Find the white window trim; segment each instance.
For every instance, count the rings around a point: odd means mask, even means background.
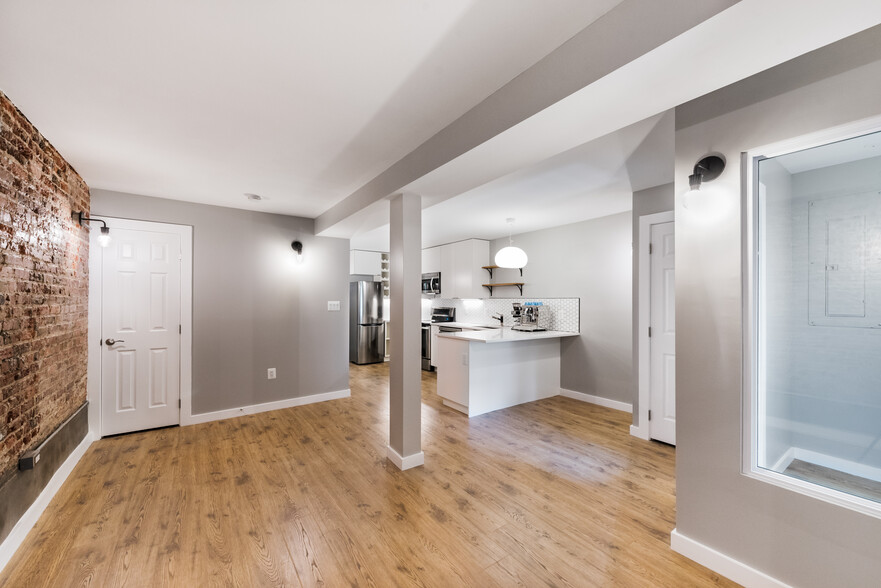
[[[742,186],[742,245],[743,355],[742,472],[745,476],[881,519],[881,503],[855,496],[758,467],[759,445],[758,441],[759,419],[764,412],[757,410],[765,404],[757,382],[764,375],[756,372],[758,348],[757,341],[757,311],[756,298],[758,294],[756,275],[763,237],[758,220],[759,207],[756,168],[760,160],[851,138],[881,130],[881,115],[745,151],[741,154]]]

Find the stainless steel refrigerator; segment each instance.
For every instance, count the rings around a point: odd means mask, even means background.
[[[383,320],[383,309],[382,282],[359,281],[350,283],[350,362],[357,364],[363,364],[376,363],[384,361],[385,349],[385,326]]]

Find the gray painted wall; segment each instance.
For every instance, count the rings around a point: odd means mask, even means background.
[[[810,587],[876,585],[881,574],[881,520],[745,476],[741,473],[742,353],[742,232],[740,152],[881,113],[881,29],[876,28],[758,75],[761,83],[749,79],[700,100],[695,113],[690,103],[677,110],[676,163],[677,282],[677,532],[793,586]],[[715,150],[726,155],[729,165],[720,178],[705,187],[717,215],[701,215],[682,209],[682,197],[688,188],[687,179],[697,159]],[[786,90],[777,93],[760,90],[783,84]],[[866,65],[865,51],[871,51],[875,60]],[[827,71],[827,78],[816,80],[816,71]],[[684,119],[693,122],[690,126],[679,125]]]
[[[640,248],[639,229],[640,217],[647,215],[674,210],[674,183],[670,183],[639,191],[633,193],[632,228],[632,316],[631,320],[632,330],[632,357],[631,394],[633,406],[633,424],[639,426],[639,391],[638,387],[639,353],[638,313],[639,309],[639,252]]]
[[[525,298],[577,297],[581,299],[581,336],[561,340],[561,383],[563,388],[627,403],[632,403],[631,361],[631,212],[627,212],[544,230],[514,235],[514,243],[526,251],[529,258],[523,277]],[[517,270],[502,270],[496,281],[515,281]],[[491,257],[508,243],[508,238],[491,241]],[[500,294],[503,298],[511,296],[510,289]]]
[[[193,413],[198,414],[334,391],[348,389],[348,294],[349,240],[315,237],[311,219],[255,212],[97,190],[92,190],[91,214],[193,226],[194,251],[193,302]],[[304,262],[297,266],[290,244],[295,238],[304,243]],[[341,312],[327,312],[327,300],[341,300]],[[266,380],[266,368],[277,367],[277,380]]]

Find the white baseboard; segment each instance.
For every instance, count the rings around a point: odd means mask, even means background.
[[[399,453],[390,446],[387,447],[387,458],[391,461],[401,470],[405,470],[424,465],[424,452],[420,451],[419,453],[410,455],[406,457],[402,457]]]
[[[37,522],[53,498],[90,446],[97,439],[90,431],[56,471],[35,501],[18,521],[9,534],[0,545],[0,572],[4,568],[24,541],[28,534]]]
[[[561,388],[560,395],[577,400],[590,403],[609,408],[630,413],[632,413],[632,404],[622,402],[588,394]]]
[[[741,585],[751,588],[790,588],[788,585],[768,575],[705,545],[683,535],[674,529],[671,534],[671,549]]]
[[[186,419],[182,418],[181,425],[192,425],[270,411],[320,402],[348,397],[352,394],[349,389],[323,393],[242,407],[192,415]]]
[[[648,427],[642,427],[634,425],[630,425],[630,434],[641,439],[646,440],[650,440],[650,437]]]

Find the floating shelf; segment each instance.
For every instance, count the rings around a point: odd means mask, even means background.
[[[518,282],[513,282],[511,283],[503,283],[483,284],[483,286],[488,288],[490,292],[490,296],[492,296],[493,288],[500,287],[509,287],[514,286],[518,287],[521,297],[523,293],[523,287],[526,283]]]
[[[482,266],[482,270],[483,269],[487,270],[491,280],[493,277],[493,270],[498,269],[515,269],[513,268],[500,268],[500,266],[494,265],[490,265],[488,266]],[[521,278],[523,275],[523,268],[516,268],[519,269]]]

